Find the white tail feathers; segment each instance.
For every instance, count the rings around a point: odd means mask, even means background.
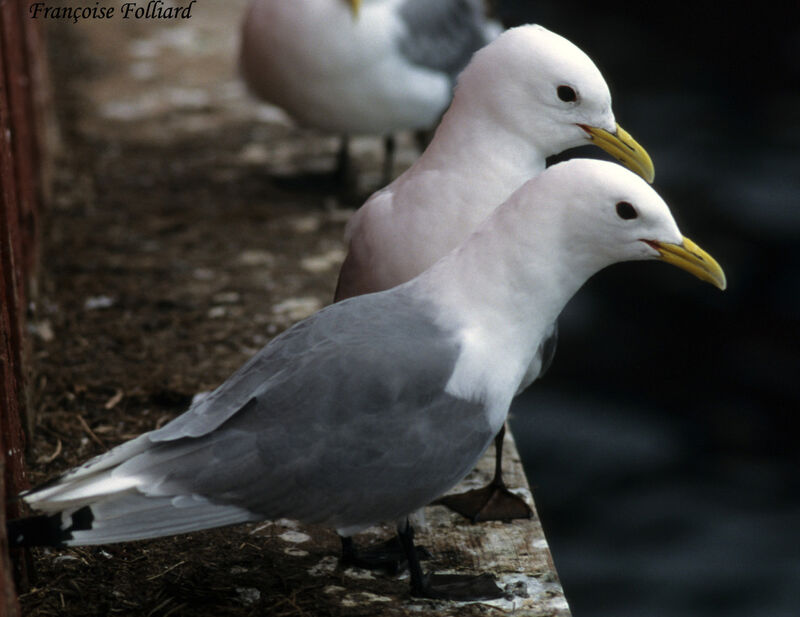
[[[236,506],[215,504],[200,496],[192,495],[173,497],[147,497],[135,491],[90,506],[92,520],[89,528],[71,531],[71,537],[63,542],[67,545],[92,545],[161,537],[261,519],[257,515]]]
[[[141,483],[136,477],[114,477],[111,472],[101,472],[102,475],[80,479],[76,481],[49,486],[24,496],[25,502],[32,507],[46,513],[52,513],[70,509],[76,509],[86,505],[91,505],[100,500],[106,499],[116,494],[123,493],[137,487]]]
[[[152,441],[146,434],[93,459],[43,486],[23,494],[24,501],[33,508],[48,515],[16,521],[19,545],[92,545],[159,537],[249,521],[263,518],[241,507],[211,501],[188,490],[186,494],[155,494],[164,475],[153,475],[154,469],[166,474],[165,464],[200,446],[198,442],[168,449],[153,458]]]
[[[90,504],[100,498],[129,490],[136,487],[140,481],[134,476],[114,477],[114,468],[147,449],[150,444],[147,433],[92,459],[44,485],[21,494],[24,501],[33,508],[47,513],[51,513]]]

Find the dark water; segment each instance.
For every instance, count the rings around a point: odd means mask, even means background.
[[[564,587],[575,616],[787,617],[800,615],[800,270],[800,4],[765,3],[737,8],[722,4],[513,2],[500,0],[500,11],[508,23],[537,22],[572,39],[593,57],[611,85],[617,120],[647,148],[656,164],[656,187],[669,203],[683,232],[713,254],[726,270],[730,287],[724,294],[665,264],[623,264],[600,274],[570,303],[561,321],[559,349],[551,372],[517,401],[512,422]]]

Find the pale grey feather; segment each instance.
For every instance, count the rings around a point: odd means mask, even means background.
[[[133,491],[91,505],[92,520],[90,529],[71,531],[71,538],[64,541],[65,545],[93,545],[124,541],[130,541],[184,533],[260,519],[260,517],[240,508],[213,503],[199,496],[157,497],[148,497]]]
[[[469,62],[474,52],[487,44],[491,39],[482,0],[406,0],[399,8],[399,14],[406,27],[406,31],[399,42],[400,51],[411,62],[427,68],[445,73],[454,79]]]

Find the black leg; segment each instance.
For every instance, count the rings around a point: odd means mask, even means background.
[[[340,186],[346,186],[350,180],[351,172],[351,163],[349,151],[349,135],[342,135],[336,161],[337,161],[336,169],[334,174],[336,183]]]
[[[495,471],[492,483],[493,484],[501,486],[506,486],[502,478],[502,458],[504,439],[506,428],[504,423],[494,441],[496,455],[495,460]]]
[[[420,153],[424,152],[432,140],[435,133],[435,129],[427,129],[423,130],[418,130],[414,132],[414,136],[417,147]]]
[[[424,574],[414,544],[414,529],[406,519],[404,524],[398,526],[398,536],[407,558],[411,581],[411,596],[458,601],[473,601],[495,599],[503,597],[504,593],[495,583],[493,576],[489,574],[473,575],[438,574],[432,573]]]
[[[524,519],[532,517],[532,511],[524,500],[507,489],[502,477],[502,459],[503,441],[505,433],[505,424],[495,438],[496,457],[495,462],[495,473],[493,479],[487,486],[460,494],[441,498],[433,503],[445,506],[468,518],[474,523],[479,521]]]
[[[398,525],[398,537],[402,547],[407,557],[408,564],[411,582],[411,594],[420,597],[425,597],[425,588],[427,583],[427,579],[423,573],[420,562],[417,558],[413,539],[414,537],[414,531],[407,519],[404,525]]]
[[[392,181],[396,149],[396,141],[393,134],[388,134],[384,136],[384,155],[382,175],[382,185],[384,186],[389,184]]]
[[[341,541],[342,549],[342,555],[340,561],[345,564],[349,564],[352,563],[356,556],[356,551],[351,537],[339,536]]]

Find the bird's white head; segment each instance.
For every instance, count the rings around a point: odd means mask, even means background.
[[[589,159],[574,159],[552,166],[518,190],[515,199],[521,210],[527,209],[532,220],[529,226],[535,232],[543,228],[547,237],[534,240],[540,255],[542,243],[552,242],[552,250],[566,256],[570,267],[588,276],[611,264],[624,261],[658,259],[674,265],[721,289],[726,289],[726,280],[723,270],[711,256],[681,233],[667,204],[650,186],[639,177],[617,164]]]
[[[596,65],[582,50],[566,39],[538,25],[528,25],[510,29],[476,54],[459,79],[458,89],[481,107],[481,113],[489,113],[500,125],[525,137],[546,157],[569,148],[593,142],[651,183],[654,176],[652,161],[646,151],[617,124],[614,117],[608,85]]]

